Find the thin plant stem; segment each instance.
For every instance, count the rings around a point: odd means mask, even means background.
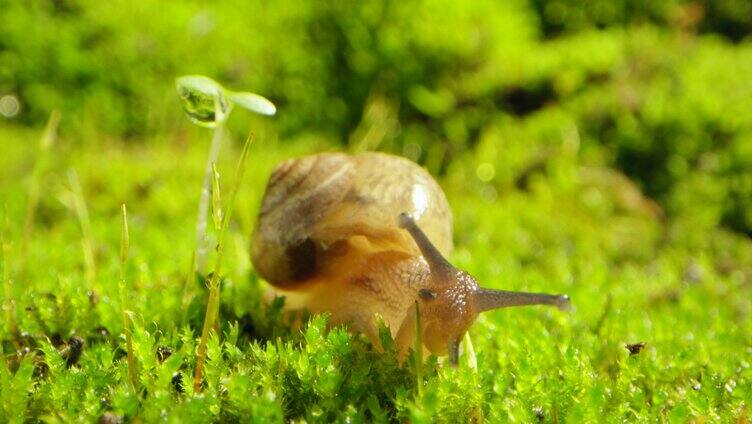
[[[477,359],[469,332],[466,332],[463,339],[464,355],[466,359],[466,363],[472,374],[473,383],[475,387],[480,387],[479,377],[477,367]],[[473,418],[473,422],[484,422],[482,406],[482,401],[472,408],[469,415]]]
[[[9,276],[8,267],[6,261],[10,247],[8,243],[6,243],[4,235],[5,221],[0,223],[3,227],[0,230],[0,278],[2,278],[3,286],[4,286],[6,321],[9,333],[12,335],[13,343],[16,348],[20,348],[17,326],[15,320],[15,307],[12,290],[12,281]]]
[[[416,300],[415,305],[415,327],[414,331],[415,337],[415,371],[416,383],[417,397],[422,399],[423,387],[422,367],[423,361],[423,347],[421,329],[421,320],[419,304]]]
[[[135,393],[137,390],[137,382],[135,358],[133,352],[131,322],[131,312],[128,308],[126,290],[126,266],[128,258],[129,240],[129,236],[126,206],[122,203],[121,210],[122,217],[121,226],[120,263],[120,276],[119,287],[121,302],[123,322],[126,339],[127,360],[129,381],[132,388]]]
[[[249,134],[239,158],[234,181],[226,207],[226,211],[223,215],[219,206],[219,193],[215,193],[214,197],[215,201],[214,213],[215,223],[219,224],[215,262],[215,266],[209,282],[209,293],[201,337],[198,348],[194,376],[194,392],[198,394],[201,390],[202,374],[206,356],[208,339],[218,317],[220,300],[220,276],[224,247],[224,240],[234,206],[236,195],[244,174],[246,158],[254,136]],[[214,188],[218,190],[218,175],[212,166],[212,173],[214,180]]]
[[[96,277],[96,265],[94,252],[93,248],[94,244],[92,234],[91,224],[87,208],[78,176],[75,170],[70,170],[68,174],[69,183],[71,187],[73,208],[79,221],[82,233],[82,246],[84,258],[85,272],[85,278],[89,287],[94,288]]]
[[[225,117],[218,96],[215,99],[215,123],[203,180],[199,202],[196,229],[196,250],[194,264],[194,271],[200,272],[204,269],[208,250],[207,229],[207,216],[210,202],[213,171],[213,167],[218,158],[222,142]]]
[[[464,352],[466,357],[466,361],[467,365],[470,369],[475,370],[475,374],[477,377],[477,359],[469,332],[466,332],[463,340],[464,348]]]
[[[57,137],[57,131],[60,120],[60,112],[57,110],[53,110],[50,116],[40,141],[40,147],[39,156],[34,166],[29,189],[21,248],[21,260],[24,267],[26,263],[28,247],[33,227],[40,195],[41,178],[44,172],[48,159],[49,151]]]

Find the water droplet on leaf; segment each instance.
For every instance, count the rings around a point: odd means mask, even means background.
[[[223,121],[230,112],[232,105],[225,96],[225,90],[220,84],[210,78],[202,76],[187,76],[176,79],[176,86],[183,109],[191,121],[198,125],[211,128],[215,127],[218,121]],[[217,107],[219,108],[220,116],[216,116]]]

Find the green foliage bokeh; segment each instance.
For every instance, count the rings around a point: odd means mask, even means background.
[[[707,227],[720,223],[743,233],[752,233],[752,183],[750,175],[751,103],[752,50],[746,37],[752,24],[752,6],[747,2],[682,2],[599,1],[587,8],[568,1],[540,2],[369,1],[357,2],[235,2],[206,5],[195,2],[99,2],[82,0],[17,2],[5,0],[0,8],[3,25],[0,29],[0,92],[17,94],[23,106],[18,121],[41,124],[53,108],[63,108],[66,127],[86,137],[102,133],[139,138],[175,126],[179,119],[171,84],[176,75],[193,73],[209,75],[231,86],[260,90],[284,109],[274,129],[283,137],[315,132],[342,143],[373,145],[400,153],[405,147],[417,159],[440,170],[459,153],[472,147],[490,128],[508,119],[525,122],[550,112],[576,126],[584,146],[601,162],[621,168],[673,214],[700,205],[714,205],[697,223]],[[556,134],[520,134],[536,147],[551,143]],[[384,132],[376,141],[363,136],[376,125]]]

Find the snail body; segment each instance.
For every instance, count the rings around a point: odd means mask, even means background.
[[[566,296],[510,292],[481,289],[473,277],[455,268],[445,259],[452,251],[452,216],[446,197],[437,183],[425,170],[407,159],[380,153],[364,153],[353,155],[338,153],[324,153],[281,162],[273,171],[266,188],[251,248],[252,261],[256,270],[278,293],[286,297],[286,309],[306,309],[313,313],[329,312],[331,325],[348,324],[351,330],[363,333],[379,347],[377,316],[382,316],[403,356],[414,341],[415,304],[420,308],[422,340],[428,351],[438,355],[450,354],[455,362],[459,341],[480,312],[506,306],[543,303],[564,306],[569,302]]]

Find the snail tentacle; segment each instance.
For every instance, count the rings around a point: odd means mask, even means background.
[[[398,225],[409,232],[418,247],[423,255],[437,281],[449,283],[454,275],[457,271],[443,256],[409,214],[403,212],[398,217]]]

